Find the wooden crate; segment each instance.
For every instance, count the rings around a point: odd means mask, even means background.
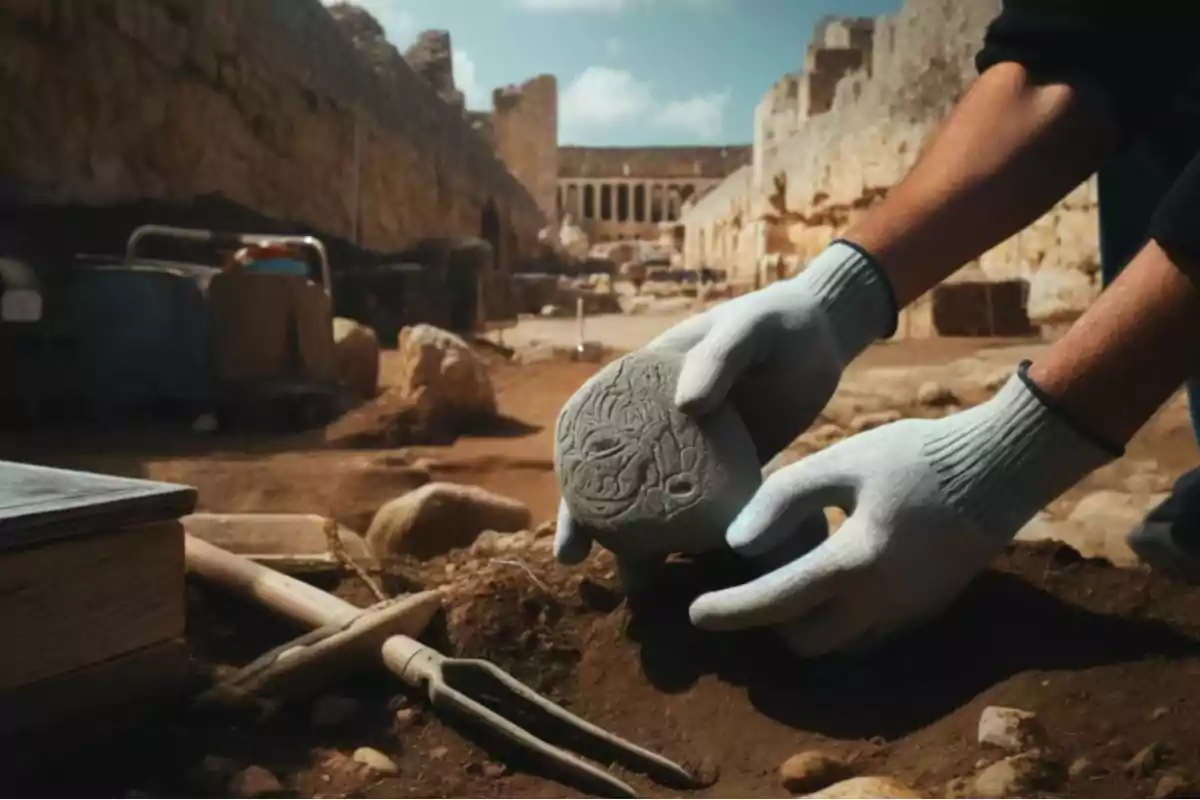
[[[23,754],[42,741],[55,751],[65,752],[60,730],[71,730],[80,745],[136,718],[134,712],[182,685],[187,669],[183,532],[179,518],[194,509],[196,491],[190,487],[62,470],[0,461],[0,636],[13,644],[0,662],[0,748],[18,741]]]

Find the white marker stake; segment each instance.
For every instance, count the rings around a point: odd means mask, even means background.
[[[576,303],[576,307],[578,326],[578,337],[577,352],[581,357],[585,351],[585,331],[584,300],[582,297],[577,297]]]

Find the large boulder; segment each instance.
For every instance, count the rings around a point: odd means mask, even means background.
[[[378,510],[367,533],[367,542],[379,558],[409,554],[423,561],[441,555],[452,549],[471,546],[483,531],[512,532],[526,530],[532,526],[532,513],[525,504],[478,487],[434,481],[385,504]]]
[[[363,400],[375,397],[378,391],[380,356],[380,346],[377,336],[372,329],[354,320],[340,317],[333,320],[333,331],[339,379],[354,399]]]
[[[450,424],[457,425],[494,417],[497,411],[496,396],[485,361],[460,337],[431,325],[419,324],[401,330],[398,347],[400,367],[395,389],[405,396],[414,396],[422,389],[425,394],[424,401],[437,410],[438,418]]]

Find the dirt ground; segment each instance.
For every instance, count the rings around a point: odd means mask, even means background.
[[[981,708],[995,703],[1034,711],[1046,726],[1055,758],[1064,765],[1085,757],[1091,765],[1040,792],[1052,796],[1149,796],[1166,769],[1200,781],[1200,591],[1142,571],[1118,570],[1057,545],[1015,546],[976,582],[945,619],[866,658],[801,663],[787,655],[768,632],[708,635],[686,624],[686,604],[704,588],[737,580],[736,565],[675,563],[647,605],[624,603],[608,556],[599,552],[578,569],[557,567],[544,541],[515,560],[490,558],[468,549],[431,562],[400,564],[390,586],[450,585],[455,599],[430,639],[449,652],[490,658],[576,713],[703,772],[716,782],[683,796],[785,796],[776,769],[792,753],[814,747],[851,758],[855,773],[896,777],[931,797],[998,756],[974,744]],[[598,366],[560,360],[520,366],[493,356],[493,373],[505,426],[443,446],[380,451],[325,449],[310,435],[267,438],[166,432],[30,431],[5,437],[0,457],[187,483],[197,487],[204,510],[313,512],[331,515],[362,532],[375,508],[427,477],[478,485],[525,501],[538,521],[551,519],[558,499],[551,462],[553,422],[562,403]],[[558,782],[494,743],[436,713],[382,670],[367,669],[328,691],[354,699],[357,712],[337,729],[314,729],[308,703],[262,719],[156,722],[52,775],[39,776],[31,796],[221,796],[236,770],[255,764],[272,772],[289,795],[339,797],[578,797],[581,787]],[[189,590],[189,637],[198,665],[239,665],[297,633],[241,604],[194,585]],[[1041,346],[1032,343],[944,340],[880,345],[867,353],[849,373],[845,415],[860,410],[855,380],[870,383],[873,369],[907,373],[987,352],[997,364],[1010,364]],[[1158,491],[1198,458],[1178,401],[1147,426],[1130,448],[1130,459],[1154,460]],[[393,757],[400,771],[390,778],[366,772],[348,755],[364,745]],[[682,792],[616,766],[615,771],[647,796],[678,796]],[[1164,765],[1139,772],[1125,769],[1131,757],[1151,743],[1163,745]],[[1124,467],[1090,480],[1092,489],[1126,480]],[[339,592],[367,604],[363,587],[348,579]],[[384,353],[383,380],[395,368]]]

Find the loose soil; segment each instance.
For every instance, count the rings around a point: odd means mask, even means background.
[[[1145,572],[1117,570],[1060,546],[1014,547],[977,581],[943,619],[869,657],[799,663],[766,631],[708,635],[688,625],[685,608],[702,589],[737,582],[741,566],[726,560],[671,564],[649,601],[632,608],[619,592],[610,558],[599,552],[577,569],[554,565],[544,539],[532,549],[499,557],[466,550],[427,563],[401,562],[387,575],[388,590],[447,584],[453,597],[427,637],[444,652],[489,658],[579,715],[716,778],[714,783],[684,796],[786,796],[775,773],[781,761],[800,749],[817,747],[852,758],[858,773],[894,776],[931,796],[943,796],[946,783],[1000,757],[974,743],[979,712],[991,703],[1037,712],[1063,762],[1086,756],[1092,767],[1052,791],[1059,796],[1149,796],[1159,774],[1134,775],[1124,765],[1142,747],[1159,742],[1171,751],[1171,767],[1200,780],[1200,591]],[[360,710],[345,727],[314,729],[308,700],[256,718],[198,720],[169,713],[105,748],[69,757],[66,768],[41,774],[24,789],[32,796],[225,796],[231,773],[252,763],[272,771],[292,795],[338,797],[577,797],[585,787],[564,784],[438,712],[374,663],[327,691],[356,699]],[[495,357],[492,369],[501,409],[515,424],[443,446],[372,451],[332,449],[310,436],[248,438],[242,435],[60,431],[4,435],[0,457],[183,482],[199,488],[201,508],[218,511],[287,511],[331,514],[360,531],[381,503],[431,478],[474,484],[522,499],[540,520],[552,519],[557,498],[551,460],[553,420],[565,399],[599,366],[558,360],[520,367]],[[198,583],[189,587],[189,639],[200,678],[251,659],[300,632]],[[1154,458],[1168,471],[1194,465],[1196,453],[1177,408],[1153,422],[1129,448],[1132,458]],[[970,354],[980,342],[895,343],[869,352],[863,363],[884,366],[935,362]],[[376,747],[396,760],[400,774],[385,778],[367,774],[348,757],[358,746]],[[647,796],[677,796],[681,792],[615,766],[614,771]],[[361,605],[372,601],[364,586],[347,579],[336,591]]]
[[[1013,548],[975,582],[945,618],[868,657],[801,663],[787,654],[769,631],[708,635],[687,624],[686,605],[699,591],[738,579],[739,567],[726,559],[672,564],[650,599],[632,610],[615,585],[610,561],[601,554],[571,573],[555,567],[544,549],[523,560],[523,567],[483,562],[471,554],[401,569],[392,579],[431,584],[471,569],[470,581],[451,582],[455,600],[429,637],[447,652],[489,658],[572,711],[679,762],[697,766],[716,782],[683,797],[783,797],[777,766],[795,751],[815,746],[851,758],[860,773],[891,775],[933,796],[941,796],[948,780],[974,772],[978,761],[999,758],[974,743],[979,713],[989,703],[1036,711],[1063,761],[1086,756],[1091,770],[1056,788],[1060,796],[1115,797],[1150,796],[1159,775],[1132,775],[1124,766],[1138,750],[1154,742],[1167,748],[1173,763],[1192,770],[1200,757],[1200,589],[1082,559],[1069,548],[1047,544]],[[402,691],[385,671],[366,664],[364,672],[329,690],[361,701],[356,718],[333,733],[312,728],[307,702],[258,720],[187,722],[177,719],[146,726],[108,751],[96,751],[26,790],[37,796],[191,796],[221,794],[231,771],[252,763],[268,768],[293,795],[380,797],[581,797],[580,787],[559,783],[461,723],[430,712],[420,696]],[[295,633],[241,603],[193,586],[190,641],[201,664],[241,663]],[[390,754],[401,769],[395,777],[370,777],[347,756],[364,744]],[[617,767],[613,770],[647,796],[679,796],[681,792]],[[339,593],[365,603],[365,590],[348,582]]]

